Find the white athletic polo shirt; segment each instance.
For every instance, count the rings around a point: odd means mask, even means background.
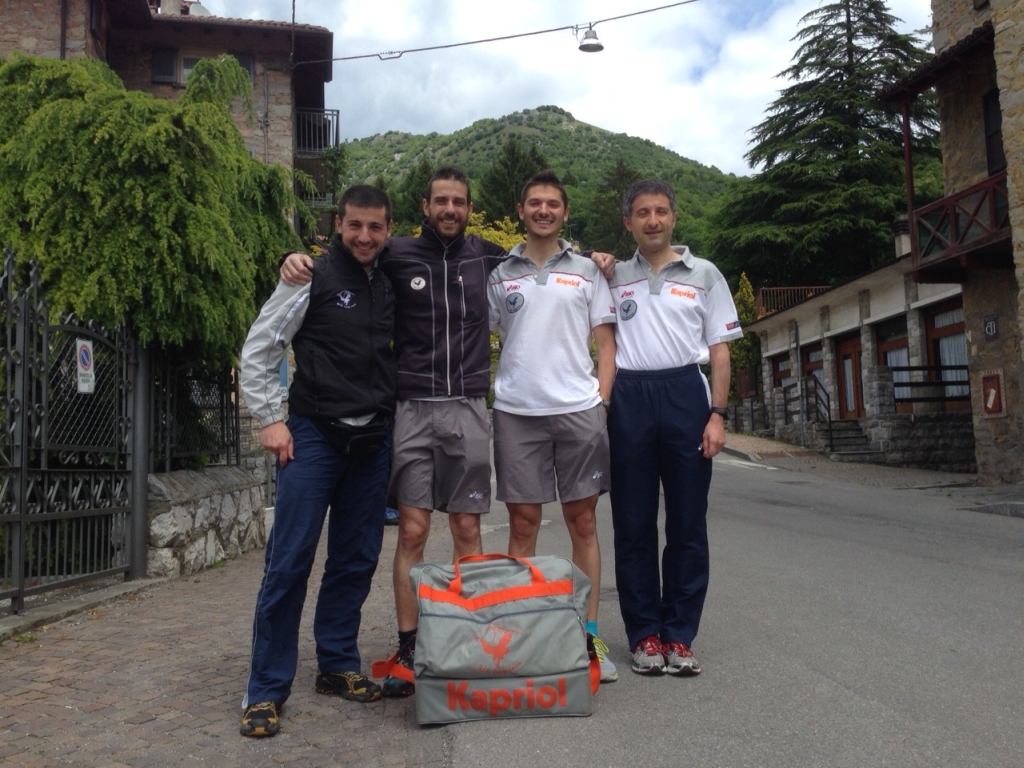
[[[506,261],[491,271],[488,282],[490,327],[499,329],[502,346],[495,382],[495,409],[515,414],[540,416],[575,412],[595,407],[601,400],[588,345],[593,326],[615,322],[615,312],[607,282],[591,259],[574,254],[568,242],[559,239],[560,252],[550,257],[541,269],[521,255],[526,243],[515,245]]]
[[[694,257],[686,246],[672,246],[679,257],[656,272],[638,250],[630,261],[617,263],[610,287],[617,313],[616,342],[616,369],[649,371],[682,367],[693,363],[702,364],[709,363],[709,345],[741,338],[742,332],[728,284],[716,266],[709,261]]]

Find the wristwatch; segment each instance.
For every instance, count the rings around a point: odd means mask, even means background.
[[[713,406],[709,409],[711,414],[716,414],[720,415],[724,419],[722,420],[728,422],[730,414],[728,409],[724,407],[719,407]]]

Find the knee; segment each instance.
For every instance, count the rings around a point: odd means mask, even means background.
[[[529,540],[535,537],[539,528],[539,523],[527,517],[510,512],[509,520],[510,526],[510,530],[512,537],[518,540]]]
[[[422,551],[426,543],[429,533],[429,523],[425,525],[421,522],[416,520],[401,519],[399,529],[398,545],[401,550],[416,552]]]
[[[480,535],[480,520],[478,515],[466,514],[460,514],[451,519],[451,529],[453,537],[460,542],[466,544],[475,544],[479,541]]]

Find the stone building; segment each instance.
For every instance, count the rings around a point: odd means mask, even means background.
[[[191,0],[29,0],[11,4],[0,19],[0,57],[16,50],[35,56],[66,59],[88,57],[106,61],[130,89],[146,91],[162,98],[176,99],[183,91],[186,78],[198,59],[231,53],[252,77],[254,120],[239,107],[234,110],[235,119],[252,156],[264,162],[302,170],[313,177],[319,191],[303,195],[314,205],[331,208],[330,181],[323,162],[323,153],[339,143],[339,111],[325,109],[324,84],[332,79],[333,35],[327,28],[284,22],[213,17],[200,3]]]
[[[911,194],[908,204],[911,235],[911,275],[920,285],[960,283],[977,466],[980,481],[1024,483],[1024,402],[1022,398],[1022,338],[1024,334],[1024,68],[1020,67],[1024,48],[1024,4],[1016,0],[932,0],[934,57],[915,72],[885,89],[882,97],[904,108],[929,88],[934,88],[939,101],[946,198],[918,209]],[[908,190],[913,190],[912,167],[907,163]],[[905,141],[910,135],[909,120],[905,117]]]
[[[894,262],[831,289],[761,289],[788,292],[788,300],[763,295],[760,304],[777,307],[744,329],[759,334],[762,358],[762,391],[768,394],[760,404],[750,400],[734,409],[739,430],[762,430],[791,443],[802,444],[838,458],[964,472],[975,471],[975,461],[966,360],[966,345],[960,284],[915,283],[910,255],[906,252]]]

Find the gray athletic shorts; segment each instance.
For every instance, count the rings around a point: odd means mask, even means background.
[[[559,499],[565,503],[609,491],[609,449],[604,406],[598,405],[593,408],[573,413],[547,416],[524,416],[493,410],[495,464],[498,500],[513,503],[547,503],[555,500],[556,480]]]
[[[485,399],[481,397],[444,401],[406,400],[398,402],[394,420],[392,462],[389,499],[402,504],[423,509],[434,509],[445,512],[484,513],[489,511],[490,495],[489,422]]]

